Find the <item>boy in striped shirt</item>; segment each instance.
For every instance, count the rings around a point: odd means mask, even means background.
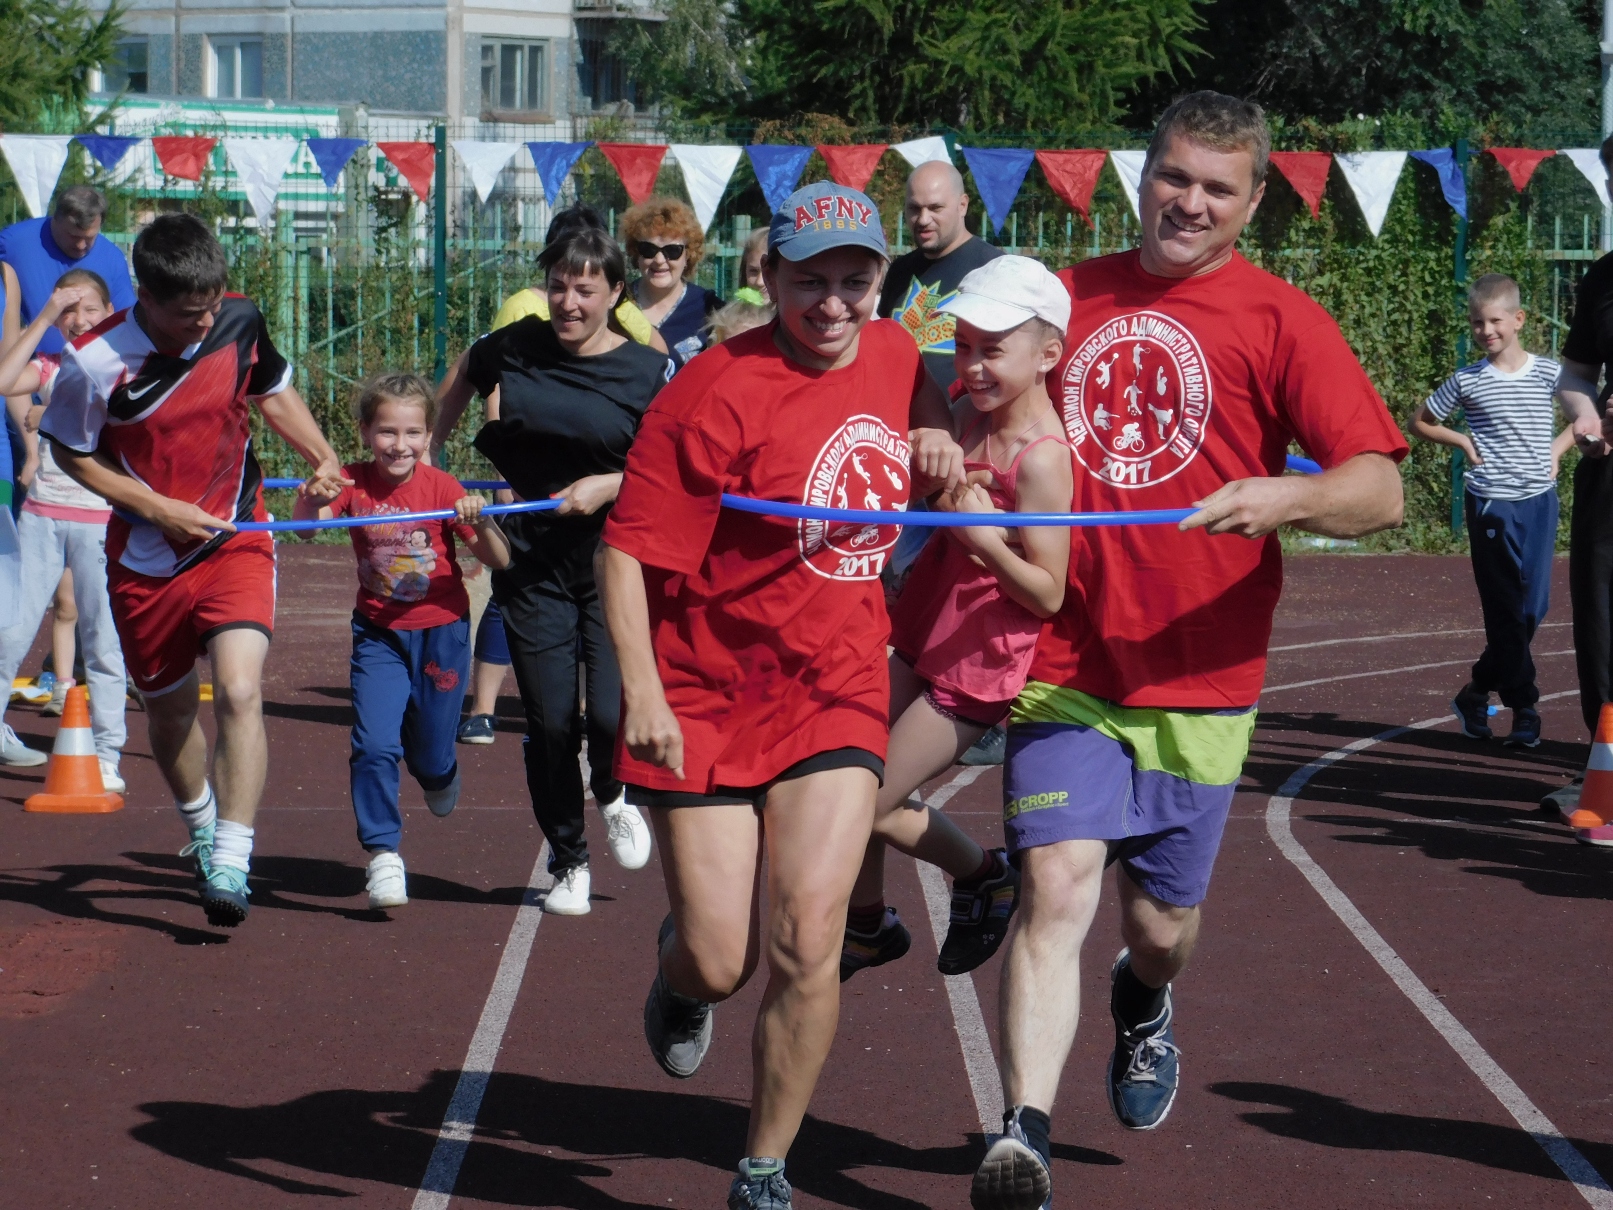
[[[1540,741],[1539,695],[1529,644],[1548,610],[1552,558],[1558,526],[1558,498],[1555,486],[1560,458],[1573,442],[1571,429],[1555,436],[1554,396],[1559,370],[1556,362],[1526,352],[1518,340],[1526,318],[1517,283],[1503,274],[1487,274],[1474,281],[1469,294],[1469,320],[1475,343],[1485,350],[1485,358],[1452,374],[1425,402],[1410,425],[1419,438],[1461,449],[1467,459],[1465,512],[1474,572],[1484,620],[1486,648],[1452,703],[1467,737],[1491,739],[1487,708],[1493,691],[1514,716],[1506,744],[1534,748]],[[1461,432],[1442,423],[1461,408],[1471,433]]]

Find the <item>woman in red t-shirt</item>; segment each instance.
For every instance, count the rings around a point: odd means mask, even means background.
[[[904,329],[873,317],[887,256],[878,211],[863,194],[824,181],[797,191],[772,220],[766,276],[779,318],[694,358],[646,412],[604,540],[606,614],[622,668],[625,706],[616,764],[630,801],[651,809],[673,912],[661,928],[659,969],[645,1008],[646,1033],[656,1060],[673,1077],[692,1076],[711,1041],[711,1005],[742,988],[766,948],[770,975],[755,1029],[753,1101],[747,1150],[729,1205],[789,1204],[782,1166],[833,1038],[838,1013],[840,945],[850,893],[870,831],[888,736],[887,619],[878,578],[898,528],[784,520],[721,510],[722,492],[833,508],[904,509],[917,478],[920,492],[961,479],[961,452],[952,440],[947,407]]]

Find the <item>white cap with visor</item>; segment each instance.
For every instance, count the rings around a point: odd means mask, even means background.
[[[1038,260],[1024,256],[1002,255],[971,271],[962,278],[956,294],[937,308],[984,332],[993,333],[1007,332],[1034,318],[1042,319],[1063,333],[1068,327],[1071,313],[1071,296],[1062,282]]]

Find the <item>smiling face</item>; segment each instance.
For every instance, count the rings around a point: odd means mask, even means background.
[[[1062,352],[1062,341],[1050,326],[1028,321],[1007,332],[986,332],[959,318],[955,327],[955,369],[977,411],[989,413],[1021,397],[1055,366]]]
[[[1526,312],[1516,305],[1514,298],[1501,298],[1470,306],[1469,319],[1474,341],[1488,355],[1494,357],[1518,341],[1518,337],[1526,319]]]
[[[376,466],[385,477],[395,483],[407,482],[424,457],[429,442],[430,430],[426,409],[419,401],[387,398],[380,401],[369,424],[361,427],[361,436],[372,453]]]
[[[547,295],[550,308],[550,322],[562,344],[574,352],[589,342],[606,326],[611,311],[621,298],[622,284],[611,285],[603,271],[591,265],[586,272],[574,275],[556,271],[550,273],[547,284]]]
[[[1248,150],[1219,151],[1180,135],[1171,135],[1149,161],[1141,183],[1139,201],[1143,229],[1142,268],[1155,275],[1182,278],[1210,271],[1229,261],[1240,233],[1252,218],[1263,195],[1264,186],[1253,183],[1254,155]]]
[[[70,341],[92,329],[113,312],[111,307],[94,288],[85,287],[81,291],[77,302],[63,310],[54,326]]]
[[[675,236],[665,232],[656,232],[635,243],[631,250],[636,264],[644,280],[657,291],[670,290],[682,280],[688,261],[687,246]]]
[[[777,256],[766,272],[767,291],[776,304],[780,327],[792,347],[787,350],[801,362],[819,368],[833,368],[853,355],[858,334],[874,313],[885,266],[883,259],[865,249],[838,246],[796,263]]]
[[[222,302],[224,291],[179,295],[161,302],[143,287],[137,287],[141,324],[159,349],[170,351],[183,349],[200,342],[210,330]]]

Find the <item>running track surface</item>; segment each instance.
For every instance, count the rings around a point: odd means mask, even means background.
[[[283,547],[280,621],[266,685],[272,767],[254,866],[252,918],[234,934],[206,928],[176,853],[184,838],[132,713],[128,808],[113,817],[30,817],[19,806],[40,778],[0,769],[0,1200],[17,1207],[442,1206],[443,1194],[419,1193],[457,1086],[461,1113],[481,1093],[467,1147],[439,1147],[434,1182],[454,1167],[453,1206],[718,1207],[743,1138],[755,987],[717,1010],[715,1044],[701,1074],[682,1084],[665,1079],[646,1054],[639,1017],[664,900],[657,864],[629,875],[595,852],[593,914],[581,919],[520,914],[541,840],[525,802],[514,699],[493,748],[462,748],[467,795],[450,820],[433,820],[406,777],[404,848],[413,903],[388,917],[368,912],[346,788],[349,555],[342,547]],[[1441,715],[1480,645],[1477,600],[1463,559],[1316,556],[1291,559],[1259,730],[1222,850],[1198,956],[1176,990],[1184,1089],[1163,1130],[1129,1135],[1112,1121],[1100,1083],[1110,1044],[1106,971],[1118,946],[1112,885],[1083,958],[1088,1012],[1061,1090],[1054,1131],[1056,1205],[1570,1207],[1606,1204],[1595,1173],[1613,1175],[1613,1066],[1603,1052],[1613,852],[1585,848],[1531,808],[1584,761],[1584,735],[1574,695],[1544,703],[1546,744],[1527,756],[1462,740],[1449,720],[1375,745],[1312,774],[1291,806],[1293,838],[1458,1027],[1585,1165],[1578,1190],[1274,843],[1267,810],[1298,769],[1344,745]],[[789,1168],[800,1207],[963,1207],[995,1088],[978,1020],[995,1039],[998,960],[948,989],[935,971],[923,886],[911,861],[892,860],[889,895],[916,935],[909,958],[846,984],[839,1036]],[[1564,565],[1559,560],[1555,612],[1535,645],[1545,694],[1573,689]],[[993,769],[954,792],[947,807],[983,842],[999,839],[1000,774]],[[460,1078],[472,1040],[495,1043],[509,1013],[491,1076]],[[34,746],[48,746],[54,724],[13,707],[12,722]],[[503,962],[505,996],[491,993],[511,938],[531,951]]]

